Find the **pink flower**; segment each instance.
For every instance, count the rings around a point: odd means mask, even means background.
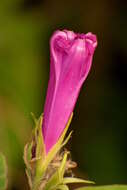
[[[46,100],[44,108],[44,117],[42,129],[44,138],[44,141],[46,149],[46,153],[50,152],[49,151],[58,140],[66,125],[72,113],[80,91],[81,87],[87,76],[90,70],[92,62],[94,51],[97,45],[97,41],[96,36],[91,33],[83,34],[77,34],[71,31],[64,30],[62,31],[56,31],[51,38],[50,45],[50,76],[49,80],[47,93]]]

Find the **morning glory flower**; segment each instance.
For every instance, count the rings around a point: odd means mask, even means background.
[[[83,34],[79,34],[72,31],[65,30],[61,31],[57,30],[52,36],[50,42],[50,74],[47,92],[45,104],[44,109],[44,118],[42,126],[42,129],[44,140],[46,151],[47,154],[51,148],[56,144],[64,129],[73,111],[81,88],[90,70],[95,49],[97,45],[97,40],[95,35],[91,33]]]

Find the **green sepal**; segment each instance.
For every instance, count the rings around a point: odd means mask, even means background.
[[[43,138],[42,129],[43,115],[41,116],[40,117],[37,123],[36,129],[35,133],[36,131],[36,138],[37,136],[36,143],[37,143],[36,148],[36,158],[44,157],[42,158],[44,159],[46,155],[45,150],[44,139]]]
[[[31,170],[27,169],[26,170],[26,174],[28,179],[28,183],[31,189],[32,189],[33,184],[32,183],[32,179]]]
[[[43,114],[38,118],[38,121],[32,113],[33,120],[34,118],[35,127],[32,132],[32,141],[29,143],[27,143],[24,149],[24,161],[26,165],[26,172],[28,179],[30,187],[34,186],[33,185],[33,182],[36,175],[36,171],[39,166],[37,165],[40,165],[46,154],[45,153],[45,147],[42,132],[42,126],[43,118]],[[33,155],[34,154],[36,155]]]
[[[42,125],[43,117],[40,117],[38,122],[37,124],[37,128],[38,136],[36,148],[36,160],[37,158],[36,162],[36,166],[35,179],[34,183],[36,183],[37,180],[37,183],[42,179],[44,172],[42,172],[41,167],[42,166],[44,161],[46,157],[45,147],[42,131]]]
[[[63,158],[63,159],[60,166],[54,174],[53,176],[52,174],[52,176],[47,183],[45,187],[45,190],[49,190],[53,188],[53,189],[58,188],[56,187],[60,185],[58,184],[63,184],[63,178],[65,171],[66,164],[68,152],[65,152]]]
[[[24,153],[24,159],[26,166],[26,172],[31,190],[69,190],[67,184],[72,183],[94,183],[92,182],[87,180],[83,180],[78,178],[68,177],[64,177],[65,173],[69,171],[73,168],[76,167],[76,163],[71,161],[68,157],[69,152],[67,151],[63,151],[63,146],[67,143],[71,136],[72,132],[71,131],[65,140],[64,139],[72,119],[73,113],[72,114],[65,128],[57,142],[48,153],[49,154],[46,154],[45,147],[42,130],[43,115],[42,114],[38,120],[37,120],[33,114],[32,115],[34,120],[35,126],[34,130],[32,132],[32,141],[25,146]]]
[[[31,116],[34,122],[35,126],[36,126],[38,120],[34,114],[35,113],[31,112]]]
[[[68,141],[71,136],[72,132],[68,135],[67,139],[63,142],[64,139],[67,131],[71,122],[73,115],[73,113],[72,113],[67,125],[63,132],[58,141],[49,152],[46,156],[42,156],[37,162],[36,173],[36,175],[34,179],[34,188],[40,183],[38,182],[42,180],[45,173],[51,162],[55,157],[56,155],[61,149]],[[48,185],[47,190],[51,183],[53,185],[55,182],[56,180],[58,184],[61,182],[65,171],[65,166],[67,157],[67,153],[65,153],[60,169],[60,172],[59,170],[54,173],[54,175],[52,175],[51,180],[50,178],[48,182],[47,183],[47,187]]]
[[[60,166],[59,171],[58,169],[60,181],[64,180],[63,179],[66,168],[66,165],[68,152],[65,152],[63,158],[63,159]]]
[[[7,167],[5,158],[3,154],[1,152],[0,154],[0,190],[5,190],[7,187]]]
[[[94,182],[86,180],[80,179],[81,178],[68,177],[64,177],[65,171],[66,170],[67,158],[68,152],[65,152],[63,158],[63,159],[60,166],[56,172],[52,176],[47,183],[45,187],[45,190],[53,190],[62,189],[60,190],[67,188],[65,189],[69,188],[67,186],[67,184],[74,183],[79,183],[94,184]]]
[[[45,190],[53,190],[51,189],[55,190],[60,183],[61,185],[59,173],[60,172],[56,171],[49,180],[46,185],[44,189]]]
[[[32,158],[32,149],[33,143],[31,142],[32,143],[27,143],[24,148],[24,156],[23,156],[25,164],[26,164],[27,168],[31,169],[31,167],[30,162]]]
[[[67,125],[64,130],[58,141],[49,152],[46,156],[44,160],[43,158],[43,161],[40,165],[38,169],[38,175],[43,176],[43,175],[51,161],[53,160],[55,156],[61,148],[63,140],[64,140],[65,136],[71,122],[73,115],[73,113],[72,113]]]
[[[61,145],[61,148],[67,144],[72,135],[72,132],[74,131],[71,131],[65,140]]]

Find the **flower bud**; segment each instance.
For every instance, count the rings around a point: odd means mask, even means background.
[[[96,36],[91,33],[83,34],[77,34],[71,31],[64,30],[62,31],[56,31],[51,38],[50,45],[50,74],[48,86],[46,99],[44,109],[44,118],[42,126],[42,130],[47,154],[49,151],[58,140],[62,133],[73,111],[79,93],[83,83],[85,80],[90,70],[92,62],[94,51],[97,45],[97,41]]]

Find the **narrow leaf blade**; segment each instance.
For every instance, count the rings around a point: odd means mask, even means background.
[[[127,190],[127,185],[109,185],[105,186],[97,186],[93,187],[95,186],[91,187],[84,187],[76,189],[74,190]]]
[[[84,180],[79,178],[67,177],[66,176],[63,180],[64,185],[65,184],[74,183],[81,183],[94,184],[94,182],[88,180]]]

